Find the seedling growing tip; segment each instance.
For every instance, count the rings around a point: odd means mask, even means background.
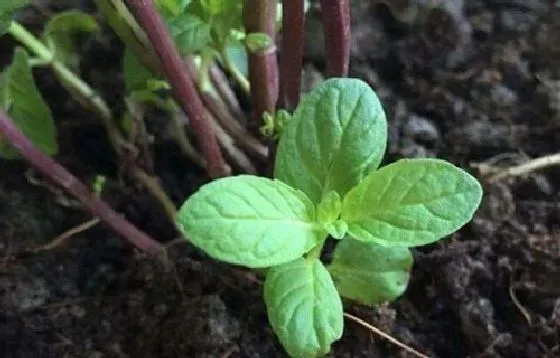
[[[359,79],[329,79],[304,97],[280,135],[275,167],[275,179],[244,175],[220,179],[205,185],[184,203],[178,214],[178,226],[188,240],[215,259],[251,268],[268,268],[264,289],[264,296],[270,323],[286,351],[292,356],[320,356],[328,353],[332,343],[343,335],[343,312],[341,296],[368,305],[375,305],[398,298],[406,289],[413,260],[409,248],[435,242],[459,229],[470,220],[481,201],[482,187],[474,177],[450,163],[437,159],[404,159],[380,168],[387,141],[387,125],[384,110],[374,91]],[[327,265],[321,263],[320,256],[328,235],[341,240],[335,248],[333,261]]]

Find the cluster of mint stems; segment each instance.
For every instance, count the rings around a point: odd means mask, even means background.
[[[275,46],[265,49],[262,53],[250,54],[249,59],[250,71],[249,75],[251,96],[255,117],[259,122],[265,112],[274,113],[277,105],[290,111],[298,105],[300,94],[304,30],[303,0],[283,1],[283,37],[279,67]],[[128,5],[153,46],[163,73],[171,85],[174,97],[191,120],[192,129],[197,136],[207,167],[208,174],[214,178],[230,175],[230,169],[223,157],[211,124],[205,114],[205,108],[189,72],[175,46],[171,37],[152,0],[127,0]],[[60,164],[37,149],[14,124],[6,112],[0,111],[0,134],[32,165],[79,200],[89,211],[141,250],[154,255],[162,250],[162,245],[117,213]],[[349,0],[321,0],[326,50],[327,77],[345,77],[348,73],[350,34]],[[276,2],[265,0],[245,0],[245,6],[244,19],[247,32],[262,32],[275,39]],[[78,90],[96,98],[89,86],[62,65],[54,70],[63,72]],[[20,39],[33,42],[34,38],[15,22],[10,32]],[[110,111],[101,100],[96,106],[106,126],[112,126]],[[114,147],[119,148],[118,140],[113,131],[107,131]],[[42,44],[37,40],[36,46],[41,52]],[[45,51],[46,60],[52,55]]]

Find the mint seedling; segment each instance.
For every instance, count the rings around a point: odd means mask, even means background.
[[[354,79],[329,79],[304,98],[281,133],[277,154],[274,180],[245,175],[216,180],[204,186],[184,203],[178,215],[178,226],[188,240],[212,257],[227,262],[252,268],[269,268],[265,282],[264,295],[270,322],[284,348],[291,356],[320,356],[329,352],[331,344],[341,337],[343,329],[342,296],[370,306],[395,299],[405,291],[412,263],[409,248],[434,242],[452,233],[469,221],[481,200],[482,188],[474,177],[451,164],[437,159],[405,159],[378,169],[386,148],[387,126],[385,114],[375,93],[364,82]],[[341,241],[335,249],[333,262],[327,267],[320,261],[321,251],[328,234]]]

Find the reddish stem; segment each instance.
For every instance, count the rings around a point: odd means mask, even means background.
[[[126,239],[140,249],[150,254],[156,254],[162,250],[162,245],[140,230],[112,209],[94,194],[81,182],[62,166],[36,148],[13,123],[6,113],[0,110],[0,132],[5,140],[9,142],[22,156],[41,172],[48,176],[65,190],[76,198],[88,208],[93,215],[98,217]]]
[[[129,0],[128,3],[138,22],[144,30],[158,57],[164,74],[171,85],[174,96],[183,110],[189,117],[193,130],[196,134],[203,154],[206,160],[208,174],[214,178],[230,175],[230,169],[224,160],[212,127],[206,116],[203,104],[197,93],[195,86],[184,66],[182,60],[164,23],[156,10],[152,0]]]
[[[249,78],[251,86],[251,97],[254,109],[255,121],[257,124],[261,124],[262,117],[265,112],[273,114],[276,109],[276,105],[278,98],[278,68],[275,42],[276,6],[276,1],[264,0],[245,0],[244,7],[244,20],[245,28],[247,33],[266,33],[272,40],[271,46],[255,53],[250,51],[248,56],[249,72]]]
[[[291,0],[289,1],[283,1],[283,14],[282,41],[280,57],[280,106],[285,109],[292,110],[297,106],[300,98],[303,49],[304,33],[304,0]]]
[[[322,15],[324,31],[327,69],[326,72],[328,77],[346,77],[348,73],[350,53],[350,38],[351,34],[350,15],[350,0],[321,0]]]

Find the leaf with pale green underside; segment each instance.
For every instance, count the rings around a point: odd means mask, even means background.
[[[339,293],[344,297],[357,301],[363,304],[371,306],[394,300],[403,294],[407,287],[413,260],[412,256],[408,248],[400,247],[386,247],[370,242],[362,242],[350,239],[339,242],[334,252],[334,258],[328,269],[332,276]]]
[[[405,159],[384,167],[372,173],[362,182],[348,193],[343,201],[341,218],[349,225],[349,235],[358,240],[377,243],[386,246],[396,246],[411,247],[432,243],[459,229],[471,219],[481,200],[482,188],[476,179],[466,172],[447,162],[437,159]]]
[[[232,177],[220,179],[205,185],[185,202],[181,208],[178,217],[178,225],[186,238],[213,258],[234,264],[257,268],[274,266],[291,261],[301,256],[326,236],[319,226],[315,223],[315,210],[313,205],[304,194],[276,180],[246,175]]]
[[[19,10],[27,5],[31,3],[31,0],[2,0],[0,3],[0,37],[7,32],[13,19],[17,12]]]
[[[0,75],[0,105],[8,114],[15,124],[31,142],[47,155],[56,155],[58,148],[56,130],[51,112],[35,84],[26,53],[22,48],[16,48],[13,61]],[[19,158],[19,153],[7,143],[0,139],[0,157],[7,159],[14,159]]]
[[[74,36],[78,33],[93,33],[99,31],[99,27],[94,17],[88,14],[78,11],[72,10],[56,14],[51,17],[47,23],[43,32],[42,39],[54,54],[56,59],[75,70],[79,68],[79,57],[74,42]]]
[[[273,268],[267,274],[264,287],[264,296],[270,323],[283,346],[290,356],[297,357],[313,357],[325,355],[330,351],[330,345],[341,337],[343,329],[343,311],[341,299],[327,270],[319,260],[298,259],[298,260]]]
[[[198,17],[188,13],[183,13],[178,16],[171,19],[167,23],[176,45],[179,51],[184,55],[190,55],[203,49],[211,42],[210,31],[210,25],[202,20]]]
[[[248,58],[245,46],[243,44],[241,41],[236,40],[234,41],[230,41],[227,46],[225,52],[225,56],[228,56],[229,61],[245,76],[248,76]]]
[[[363,81],[356,79],[331,79],[324,82],[310,93],[305,96],[281,134],[275,166],[275,177],[306,193],[314,203],[318,204],[324,194],[334,190],[342,197],[371,171],[378,167],[386,148],[387,128],[385,114],[378,98],[373,90]]]

